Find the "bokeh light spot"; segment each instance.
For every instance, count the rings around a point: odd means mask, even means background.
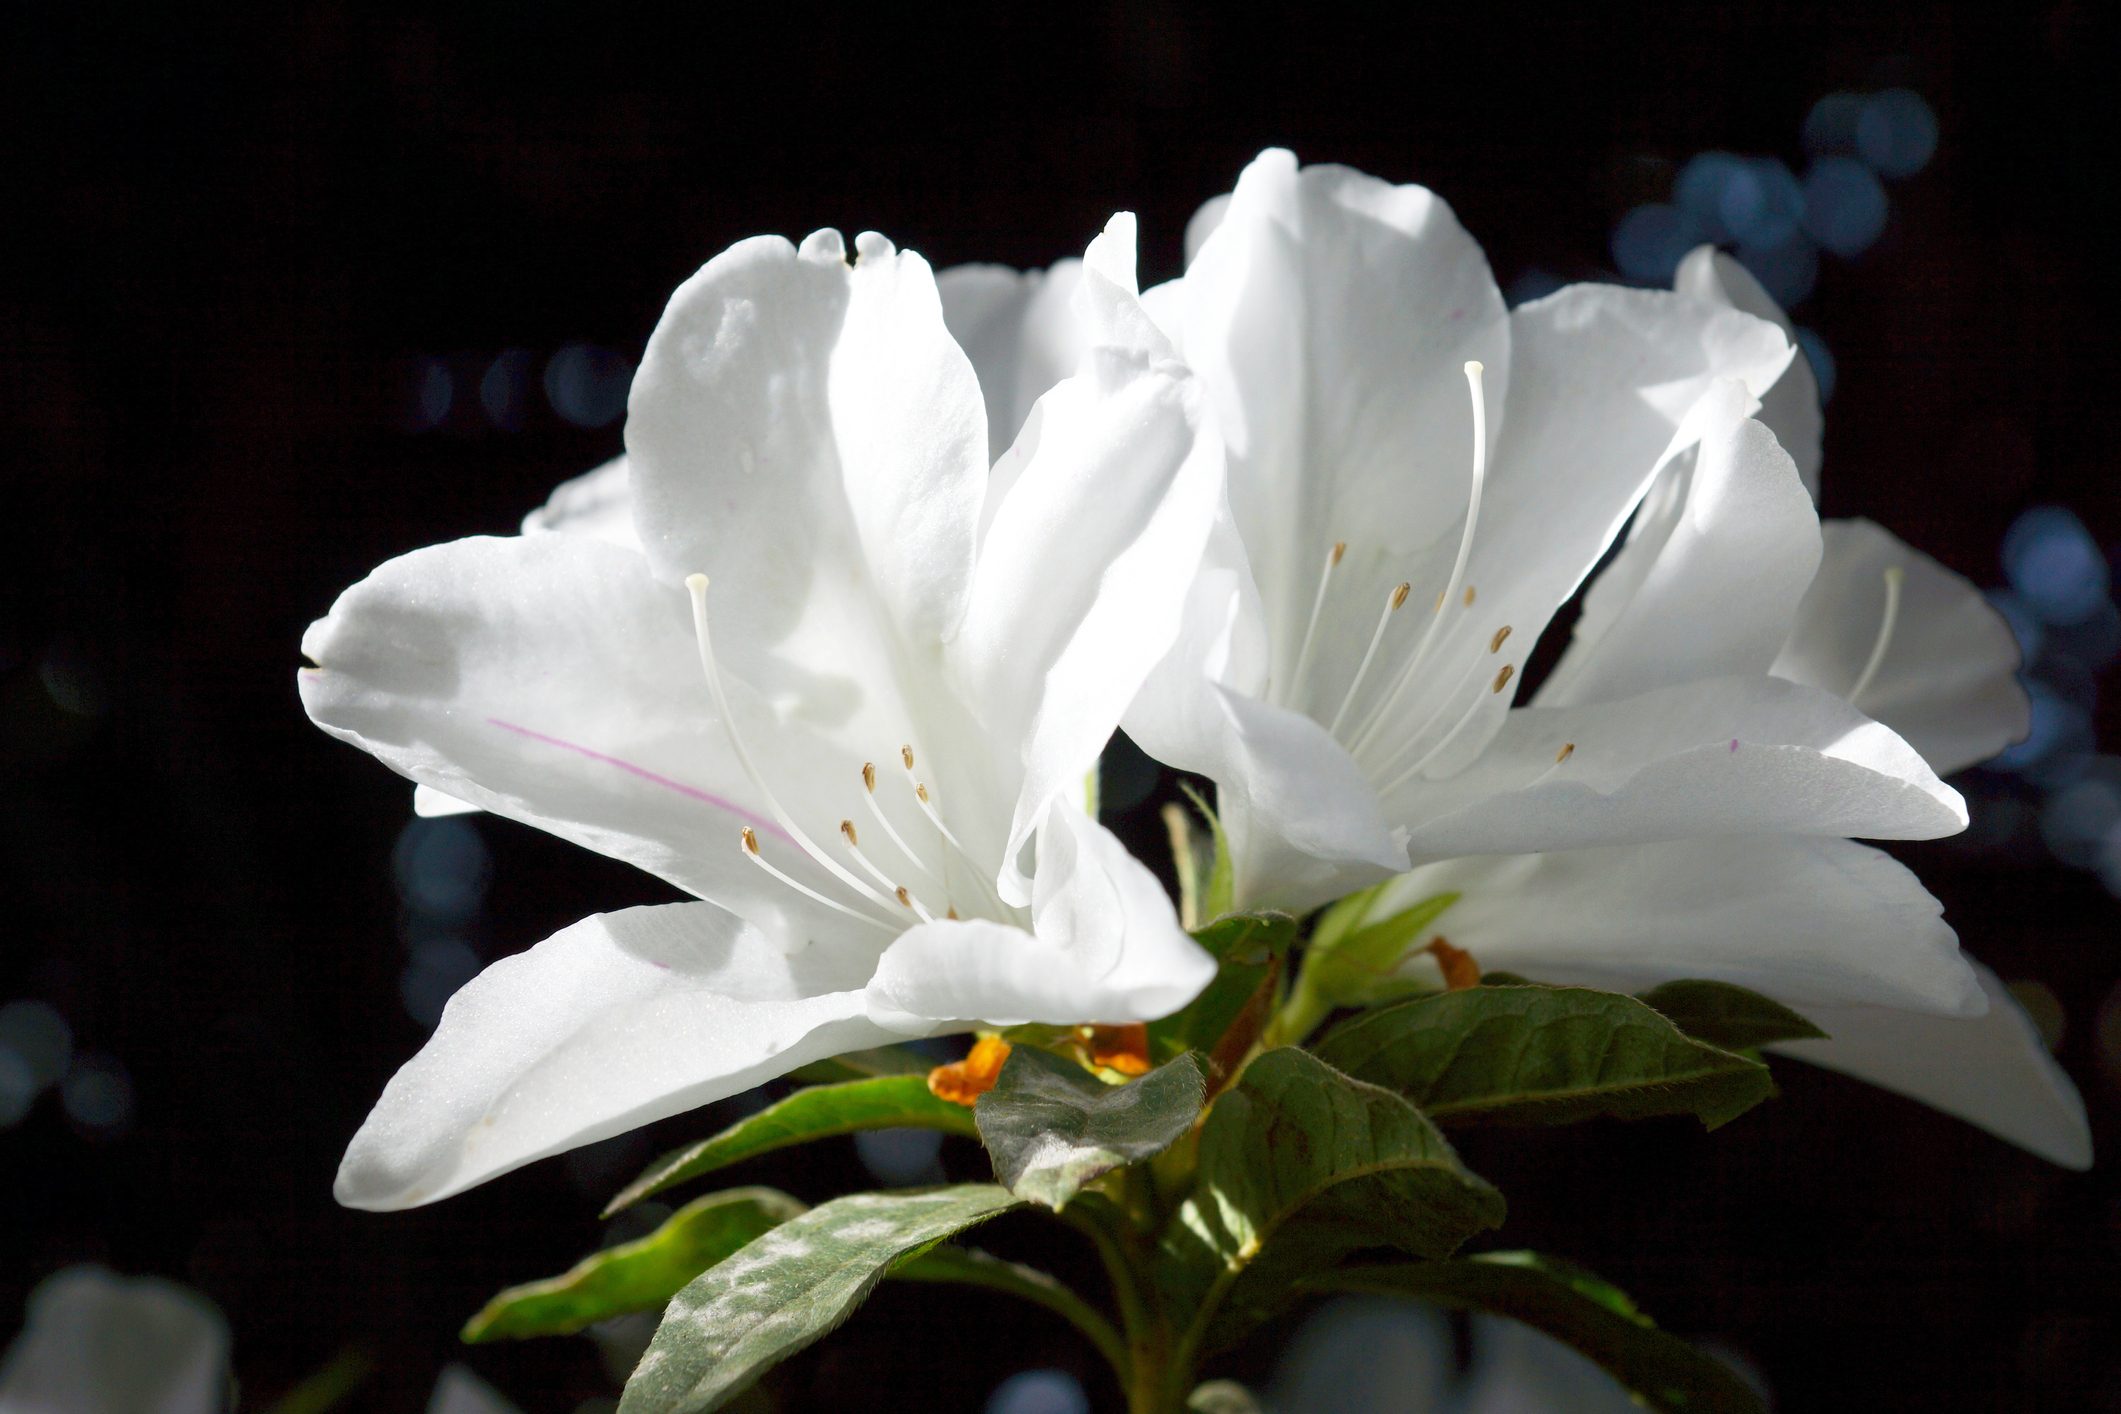
[[[115,1058],[99,1055],[83,1055],[75,1064],[60,1086],[61,1105],[67,1117],[87,1138],[106,1139],[118,1137],[130,1127],[135,1105],[134,1086],[124,1067]]]
[[[1765,247],[1742,242],[1736,253],[1738,259],[1775,301],[1786,309],[1799,303],[1809,296],[1816,284],[1818,269],[1817,249],[1804,235],[1793,228],[1791,234],[1779,244]]]
[[[590,344],[572,344],[563,347],[550,358],[544,372],[544,388],[555,411],[568,422],[582,428],[602,428],[623,415],[633,372],[633,363],[614,351]]]
[[[1089,1414],[1091,1406],[1084,1388],[1074,1376],[1058,1369],[1033,1369],[1012,1375],[996,1388],[985,1405],[985,1414]]]
[[[35,1089],[40,1090],[57,1082],[66,1072],[72,1059],[72,1031],[64,1017],[48,1003],[36,1000],[17,1000],[0,1007],[0,1047],[16,1056],[25,1068]]]
[[[2090,618],[2108,598],[2109,576],[2108,563],[2079,518],[2062,506],[2046,505],[2028,509],[2013,522],[2003,539],[2002,556],[2005,573],[2016,593],[2039,618],[2051,625],[2078,624]]]
[[[937,1131],[914,1128],[898,1128],[859,1132],[853,1136],[855,1149],[860,1160],[873,1176],[887,1186],[908,1186],[918,1183],[942,1181],[943,1175],[939,1163],[942,1135]]]
[[[480,402],[490,423],[501,431],[516,431],[522,427],[532,362],[530,352],[519,349],[509,349],[495,357],[481,377],[479,392]]]
[[[1864,95],[1841,91],[1825,95],[1814,103],[1802,124],[1802,143],[1811,154],[1846,154],[1856,151],[1857,128],[1865,105]]]
[[[1843,258],[1852,258],[1866,251],[1884,231],[1889,211],[1889,198],[1877,177],[1867,166],[1849,157],[1829,156],[1818,161],[1807,174],[1804,183],[1804,229],[1824,248]]]
[[[1624,215],[1612,234],[1612,254],[1620,272],[1632,279],[1655,284],[1669,284],[1682,256],[1706,238],[1706,233],[1694,217],[1674,206],[1654,203],[1635,207]]]
[[[393,869],[399,893],[408,908],[442,919],[463,919],[478,911],[491,877],[491,857],[471,816],[414,817],[400,834],[393,851]]]
[[[1864,104],[1856,126],[1856,148],[1864,160],[1879,174],[1890,179],[1906,178],[1920,171],[1933,158],[1940,136],[1935,112],[1921,96],[1908,88],[1896,88],[1873,95]]]
[[[400,998],[409,1016],[430,1030],[438,1024],[446,1004],[460,988],[478,974],[482,967],[477,953],[460,938],[442,938],[422,943],[416,948],[399,977]]]
[[[1791,170],[1778,159],[1763,158],[1747,161],[1725,186],[1718,207],[1721,223],[1739,244],[1768,250],[1782,245],[1798,233],[1804,213],[1804,192]]]

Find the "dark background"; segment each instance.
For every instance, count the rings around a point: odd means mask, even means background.
[[[48,1092],[0,1136],[0,1332],[48,1271],[83,1258],[196,1283],[229,1314],[246,1405],[260,1408],[349,1347],[376,1365],[349,1408],[419,1409],[462,1319],[500,1285],[557,1270],[600,1240],[595,1207],[639,1159],[724,1117],[699,1114],[578,1160],[549,1161],[424,1211],[380,1217],[337,1210],[328,1192],[337,1156],[386,1078],[424,1039],[400,988],[413,933],[390,864],[409,806],[402,781],[306,725],[293,689],[302,626],[383,558],[447,537],[509,530],[551,484],[619,450],[619,424],[596,422],[675,284],[741,235],[877,227],[941,266],[975,258],[1038,266],[1080,249],[1114,208],[1141,213],[1144,283],[1176,273],[1184,219],[1266,143],[1440,189],[1486,248],[1500,281],[1604,274],[1614,222],[1704,148],[1803,159],[1798,126],[1822,93],[1909,85],[1936,109],[1943,141],[1927,169],[1894,185],[1886,236],[1859,260],[1828,260],[1798,315],[1834,352],[1825,510],[1871,515],[1981,584],[2000,583],[2003,530],[2029,505],[2068,505],[2103,546],[2121,539],[2112,463],[2116,308],[2108,195],[2115,25],[2094,6],[2061,3],[1851,19],[1851,6],[1256,8],[1094,3],[1019,14],[772,6],[740,26],[717,6],[574,7],[515,0],[414,14],[366,4],[156,8],[10,4],[0,16],[1,181],[15,247],[0,281],[0,909],[0,998],[50,1002],[103,1082],[84,1109]],[[1479,1136],[1466,1155],[1512,1197],[1504,1242],[1574,1255],[1632,1290],[1665,1325],[1743,1354],[1790,1408],[2121,1408],[2115,1169],[2072,1176],[1904,1101],[1789,1064],[1784,1098],[1712,1137],[1681,1124]],[[2034,785],[1992,774],[1968,781],[1976,838],[1904,849],[1976,953],[2012,979],[2039,979],[2106,1154],[2121,1135],[2121,961],[2107,889],[2042,849]],[[783,1408],[975,1410],[1007,1371],[1041,1363],[1080,1371],[1101,1408],[1116,1395],[1074,1337],[1044,1316],[941,1290],[893,1289],[772,1384]],[[481,818],[492,883],[461,936],[486,959],[523,947],[586,912],[665,896],[654,882],[518,827]],[[530,1414],[615,1392],[586,1339],[462,1355]],[[810,1199],[870,1180],[840,1142],[756,1171]],[[989,1245],[1086,1272],[1081,1253],[1032,1227],[991,1229]],[[1227,1368],[1257,1378],[1282,1331]]]

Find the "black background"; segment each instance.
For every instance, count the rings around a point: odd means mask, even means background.
[[[675,284],[744,234],[876,227],[932,259],[1040,265],[1079,249],[1115,208],[1141,213],[1144,283],[1176,273],[1184,218],[1268,142],[1444,192],[1507,283],[1534,265],[1574,278],[1600,274],[1613,221],[1706,147],[1798,157],[1797,126],[1820,93],[1908,82],[1937,107],[1944,141],[1930,169],[1897,187],[1886,239],[1856,263],[1829,262],[1803,316],[1832,346],[1841,372],[1828,419],[1826,511],[1869,514],[1968,576],[1993,584],[2002,528],[2032,502],[2070,504],[2105,545],[2121,538],[2112,467],[2116,300],[2107,209],[2114,24],[2089,4],[1850,17],[1854,6],[1252,8],[1090,3],[1009,14],[906,7],[575,7],[517,1],[411,13],[362,3],[273,9],[9,5],[0,19],[9,256],[0,290],[5,489],[0,526],[0,998],[44,996],[134,1077],[138,1113],[122,1137],[85,1138],[47,1101],[0,1140],[0,1330],[43,1274],[80,1258],[197,1283],[229,1314],[246,1403],[259,1407],[351,1345],[378,1366],[350,1408],[418,1409],[462,1319],[499,1285],[556,1270],[598,1241],[597,1199],[653,1146],[536,1166],[431,1209],[381,1217],[337,1210],[328,1193],[336,1158],[386,1078],[424,1036],[402,1008],[390,847],[408,811],[403,782],[306,725],[293,692],[301,627],[380,560],[430,541],[509,529],[551,484],[619,450],[619,428],[574,429],[537,401],[514,434],[464,415],[419,436],[401,429],[406,360],[595,341],[634,354]],[[1791,1064],[1782,1099],[1714,1136],[1680,1124],[1477,1136],[1466,1152],[1513,1200],[1505,1241],[1575,1255],[1631,1289],[1668,1327],[1742,1351],[1790,1409],[2121,1407],[2110,1307],[2121,1306],[2114,1169],[2070,1176],[1911,1104]],[[773,1384],[783,1408],[974,1410],[1004,1373],[1040,1362],[1080,1370],[1101,1405],[1117,1396],[1075,1338],[1040,1315],[920,1287],[892,1290]],[[1977,955],[2061,997],[2063,1048],[2110,1152],[2118,1094],[2095,1018],[2121,970],[2106,891],[2024,848],[1982,854],[1948,843],[1905,849]],[[482,820],[496,868],[480,941],[488,957],[519,949],[587,911],[666,896],[657,884],[518,827]],[[587,1341],[476,1349],[464,1357],[531,1414],[614,1392]],[[844,1144],[757,1170],[810,1199],[865,1180]],[[100,713],[64,713],[41,690],[35,666],[57,652],[98,686]],[[997,1225],[991,1244],[1081,1271],[1067,1240]],[[1269,1332],[1228,1371],[1258,1377],[1281,1333]],[[656,1142],[701,1133],[713,1115],[665,1123]]]

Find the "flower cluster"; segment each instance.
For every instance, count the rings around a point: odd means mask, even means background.
[[[1605,1008],[1613,1037],[1658,1024],[1736,1077],[1762,1044],[1914,1096],[2066,1165],[2090,1162],[2083,1108],[2007,991],[1968,958],[1913,875],[1862,840],[1930,839],[1965,827],[1962,799],[1940,779],[2021,736],[2027,712],[2010,635],[1969,584],[1867,521],[1819,521],[1819,402],[1781,313],[1732,259],[1702,248],[1667,292],[1583,284],[1507,309],[1480,249],[1435,194],[1269,150],[1190,224],[1183,277],[1140,291],[1129,215],[1050,271],[930,267],[876,234],[740,242],[674,294],[632,384],[624,457],[558,489],[516,537],[463,539],[397,558],[348,591],[305,638],[300,694],[313,720],[416,782],[420,810],[490,810],[642,867],[696,900],[587,917],[467,984],[352,1142],[337,1182],[341,1202],[384,1210],[438,1200],[522,1165],[839,1058],[843,1086],[882,1084],[907,1039],[981,1032],[974,1061],[880,1121],[970,1127],[969,1098],[1003,1184],[864,1196],[831,1233],[890,1264],[1027,1197],[1088,1225],[1112,1259],[1127,1331],[1063,1311],[1111,1349],[1138,1410],[1177,1407],[1193,1364],[1267,1297],[1245,1271],[1297,1209],[1255,1128],[1350,1087],[1373,1143],[1459,1169],[1428,1125],[1467,1101],[1407,1057],[1475,1000],[1538,1030],[1542,1008]],[[783,1212],[720,1264],[695,1263],[628,1393],[628,1408],[706,1408],[756,1374],[760,1287]],[[1150,756],[1214,784],[1205,838],[1177,818],[1180,903],[1094,817],[1095,764],[1121,726]],[[1199,1279],[1128,1283],[1140,1236]],[[1453,1197],[1457,1239],[1500,1218],[1466,1174]],[[1715,1123],[1745,1104],[1669,1102],[1691,1080],[1658,1072],[1643,1091]],[[1455,1243],[1396,1236],[1433,1281]],[[1581,600],[1552,668],[1527,669]],[[713,1168],[694,1155],[643,1186]]]

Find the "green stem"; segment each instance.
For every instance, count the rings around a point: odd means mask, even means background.
[[[1177,1368],[1172,1359],[1174,1333],[1150,1280],[1152,1229],[1141,1227],[1138,1211],[1144,1201],[1153,1203],[1153,1196],[1130,1194],[1126,1209],[1101,1204],[1095,1210],[1081,1200],[1069,1204],[1059,1215],[1090,1239],[1110,1279],[1125,1336],[1126,1358],[1121,1374],[1129,1414],[1183,1414],[1183,1401],[1190,1371]],[[1105,1212],[1118,1221],[1105,1220]]]

